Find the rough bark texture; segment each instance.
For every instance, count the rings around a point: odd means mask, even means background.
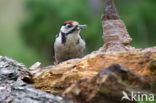
[[[108,67],[113,64],[119,64],[127,68],[131,71],[132,71],[138,75],[147,76],[145,77],[151,76],[149,77],[155,76],[155,69],[151,69],[156,67],[155,65],[156,63],[155,61],[156,57],[156,53],[144,52],[143,53],[139,52],[134,52],[136,53],[128,53],[108,54],[95,54],[89,55],[86,57],[82,59],[78,60],[68,61],[60,64],[54,67],[49,67],[49,70],[44,71],[41,75],[34,77],[34,85],[38,88],[49,92],[60,94],[68,87],[73,83],[83,78],[90,78],[94,76],[100,71]],[[124,77],[127,78],[129,77]]]
[[[130,94],[130,91],[134,89],[136,90],[143,89],[145,90],[146,89],[150,87],[149,83],[145,81],[142,77],[143,76],[139,76],[130,71],[126,68],[123,67],[119,65],[112,65],[104,70],[100,71],[97,75],[92,78],[87,79],[83,79],[72,85],[67,89],[66,90],[63,95],[76,101],[80,103],[96,103],[98,99],[98,103],[134,103],[127,100],[121,101],[122,95],[123,97],[122,92],[124,91]],[[113,96],[113,100],[112,98]],[[144,85],[145,84],[147,85]]]
[[[137,51],[134,47],[132,47],[129,45],[132,40],[132,39],[129,35],[126,29],[125,25],[123,21],[119,19],[115,20],[109,20],[103,21],[103,28],[105,31],[103,35],[104,42],[105,42],[104,46],[101,50],[104,52],[111,53],[116,53],[123,52],[132,51],[134,51],[132,52]]]
[[[114,20],[119,19],[119,15],[118,14],[114,3],[113,0],[105,0],[104,9],[104,16],[103,14],[102,20]]]
[[[103,31],[103,37],[104,43],[105,41],[103,48],[102,46],[101,51],[109,53],[119,53],[119,52],[138,51],[138,50],[133,47],[130,46],[130,41],[131,43],[132,39],[127,31],[126,27],[124,23],[119,17],[113,1],[114,0],[105,0],[104,16],[103,14],[102,19]]]
[[[25,82],[23,81],[27,81],[28,82],[31,76],[26,68],[23,64],[19,63],[16,61],[9,58],[0,56],[0,103],[71,103],[68,101],[62,100],[64,99],[58,96],[55,96],[51,94],[44,92],[40,90],[35,89],[32,85],[28,84]]]

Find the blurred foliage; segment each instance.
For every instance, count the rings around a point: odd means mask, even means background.
[[[55,35],[59,32],[60,27],[63,22],[67,20],[75,20],[81,23],[79,24],[84,24],[89,25],[87,29],[82,30],[82,37],[86,40],[87,46],[87,53],[97,49],[101,46],[103,42],[101,36],[102,38],[102,33],[101,20],[100,22],[103,6],[104,0],[15,0],[13,1],[5,0],[0,2],[0,55],[4,55],[9,56],[30,66],[37,61],[41,61],[45,65],[50,64],[53,60],[53,55],[52,51],[54,39],[55,39]],[[125,22],[127,26],[129,32],[133,39],[132,45],[139,48],[143,47],[154,46],[156,43],[156,13],[155,15],[156,7],[156,0],[115,0],[119,12],[121,17]]]

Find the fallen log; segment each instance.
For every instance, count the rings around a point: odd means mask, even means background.
[[[68,101],[63,99],[62,97],[56,96],[53,95],[40,90],[35,89],[33,85],[28,84],[27,82],[32,81],[28,79],[32,78],[27,68],[22,64],[14,60],[7,57],[4,57],[0,56],[0,103],[71,103]]]
[[[155,94],[156,92],[155,83],[156,77],[156,47],[154,47],[143,49],[138,49],[129,45],[132,40],[129,34],[124,23],[120,18],[114,5],[113,0],[105,0],[104,14],[102,17],[103,35],[104,45],[98,50],[91,53],[80,59],[74,59],[67,61],[61,63],[57,65],[44,68],[40,68],[39,72],[34,73],[33,80],[33,85],[37,88],[47,92],[53,93],[67,98],[72,100],[76,103],[120,103],[123,95],[123,91],[127,92],[130,98],[129,93],[133,91],[138,91],[144,93],[149,92]],[[126,103],[130,102],[136,102],[136,100],[133,101],[127,100],[121,101]]]
[[[141,100],[141,98],[137,98],[132,99],[132,92],[135,92],[140,95],[145,94],[152,94],[155,98],[156,92],[156,47],[147,48],[143,49],[138,49],[130,45],[132,39],[129,34],[123,21],[121,20],[113,2],[113,0],[105,0],[104,13],[102,17],[103,37],[104,43],[102,47],[98,50],[91,53],[82,58],[69,60],[56,65],[47,66],[42,68],[38,62],[31,67],[32,68],[27,69],[22,65],[18,63],[10,62],[6,65],[3,59],[1,60],[0,65],[1,74],[0,77],[0,95],[7,94],[1,97],[0,98],[3,101],[13,101],[13,103],[17,102],[19,100],[25,100],[25,96],[27,97],[28,103],[32,101],[38,103],[46,102],[59,103],[64,102],[69,103],[69,101],[66,102],[62,97],[66,98],[76,103],[136,103],[138,99]],[[146,101],[153,100],[153,96],[149,98],[151,99]],[[60,96],[55,96],[51,94],[59,95]],[[17,100],[14,98],[19,98]]]

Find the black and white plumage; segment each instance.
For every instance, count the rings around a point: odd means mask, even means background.
[[[84,46],[86,45],[84,40],[81,38],[80,33],[81,29],[85,28],[87,26],[85,25],[81,25],[76,21],[66,21],[62,26],[59,33],[56,38],[54,43],[54,47],[55,59],[56,63],[60,63],[60,62],[74,58],[79,58],[83,56],[84,55],[84,51],[86,47]]]

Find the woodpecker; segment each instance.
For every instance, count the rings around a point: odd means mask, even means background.
[[[74,58],[81,58],[84,54],[84,53],[86,46],[85,41],[82,39],[80,34],[81,30],[81,29],[86,28],[86,25],[80,25],[77,21],[71,20],[69,21],[65,21],[62,26],[61,25],[60,31],[56,37],[54,44],[54,53],[55,61],[57,64],[66,60],[68,60]]]

